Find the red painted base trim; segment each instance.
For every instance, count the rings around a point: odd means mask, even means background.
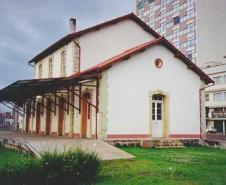
[[[80,138],[80,133],[74,133],[73,132],[72,137],[76,138]]]
[[[188,138],[191,139],[189,138],[196,139],[200,139],[201,137],[201,135],[199,134],[170,134],[169,137],[172,138],[182,138],[180,139],[186,138],[184,139]]]
[[[58,136],[58,133],[56,132],[52,132],[51,131],[50,136],[54,136],[54,137]]]
[[[92,134],[92,138],[95,139],[96,139],[96,134]]]
[[[150,135],[146,134],[109,134],[108,136],[107,134],[107,139],[145,139],[150,138]]]
[[[47,134],[46,133],[45,131],[41,131],[39,134],[43,136]]]
[[[64,133],[65,138],[66,137],[69,137],[71,135],[68,133]]]

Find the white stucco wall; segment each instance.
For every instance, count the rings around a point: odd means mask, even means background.
[[[226,18],[226,13],[225,9],[226,5],[226,1],[224,0],[216,0],[218,1],[210,0],[197,0],[197,46],[197,59],[199,66],[203,66],[204,63],[212,61],[219,62],[226,62],[226,60],[222,57],[226,55],[226,33],[225,35],[226,26],[225,22]]]
[[[154,38],[150,33],[148,33],[141,27],[138,24],[131,20],[127,20],[120,22],[92,32],[85,34],[76,39],[81,48],[81,71],[91,67],[124,51],[131,48],[143,43],[149,41]],[[38,65],[41,63],[43,66],[42,74],[42,78],[49,78],[49,60],[52,56],[53,66],[53,77],[60,77],[61,61],[61,53],[64,48],[66,52],[66,76],[71,76],[74,72],[73,68],[74,63],[73,58],[75,50],[73,41],[59,49],[55,51],[50,55],[37,62],[35,68],[34,67],[35,73],[35,78],[38,78]]]
[[[91,32],[80,37],[79,41],[81,48],[81,70],[84,70],[94,65],[112,57],[122,52],[145,42],[149,41],[154,38],[151,34],[143,30],[144,29],[132,20],[126,20],[121,22],[108,26],[97,31]]]
[[[107,134],[149,134],[149,91],[161,90],[169,94],[169,134],[200,134],[199,99],[199,89],[201,85],[200,77],[192,71],[188,69],[186,65],[178,59],[172,53],[162,46],[155,46],[155,47],[148,49],[143,52],[132,57],[127,60],[115,65],[108,70],[108,108],[107,106],[108,113]],[[155,58],[161,58],[163,61],[163,67],[159,69],[155,67],[154,62]]]
[[[38,69],[39,64],[42,64],[42,78],[49,78],[49,59],[52,57],[53,66],[52,77],[60,77],[61,75],[61,53],[64,49],[66,53],[66,76],[73,74],[73,48],[74,50],[73,44],[75,43],[71,42],[66,45],[52,53],[52,54],[47,56],[36,64],[35,68],[35,78],[39,78],[39,71],[38,73],[39,67]]]

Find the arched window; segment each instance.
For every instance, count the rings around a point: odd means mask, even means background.
[[[42,78],[42,64],[39,64],[38,69],[38,78]]]
[[[66,74],[66,55],[65,51],[62,51],[61,54],[61,76],[65,76]]]
[[[90,104],[87,103],[87,119],[90,119],[91,115],[91,108]],[[89,101],[90,103],[91,95],[89,92],[85,92],[87,93],[83,94],[83,97],[87,100],[85,101]]]
[[[49,60],[49,78],[52,78],[53,72],[53,62],[51,57]]]

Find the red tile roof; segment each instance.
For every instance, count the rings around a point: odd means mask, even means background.
[[[151,28],[133,13],[130,13],[130,14],[122,16],[117,18],[88,28],[65,36],[51,45],[33,58],[28,62],[29,64],[35,62],[37,62],[45,57],[49,55],[54,51],[73,40],[73,39],[78,37],[82,35],[90,32],[95,31],[104,27],[109,26],[118,22],[130,19],[134,21],[138,24],[146,31],[153,35],[153,36],[157,38],[161,36]]]
[[[143,44],[130,49],[123,52],[115,56],[96,65],[84,71],[80,72],[77,73],[71,76],[72,77],[80,76],[81,75],[85,75],[94,72],[100,72],[108,68],[117,63],[124,61],[130,57],[139,53],[143,51],[148,48],[149,48],[158,44],[160,44],[168,49],[175,54],[175,57],[179,58],[181,61],[187,65],[187,68],[193,71],[198,75],[199,75],[202,80],[205,81],[206,84],[210,83],[214,83],[214,81],[198,67],[191,61],[180,51],[167,40],[163,37],[159,37]]]

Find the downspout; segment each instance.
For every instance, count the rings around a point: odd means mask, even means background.
[[[200,135],[201,139],[203,139],[202,130],[202,104],[201,95],[202,91],[209,87],[213,86],[215,84],[213,83],[211,84],[206,86],[199,89],[199,105],[200,119]]]
[[[97,118],[99,110],[99,78],[97,78],[96,81],[96,121],[95,119],[96,127],[95,133],[96,135],[96,139],[98,139],[98,127],[97,129],[98,123],[97,125],[98,121],[98,118]]]

